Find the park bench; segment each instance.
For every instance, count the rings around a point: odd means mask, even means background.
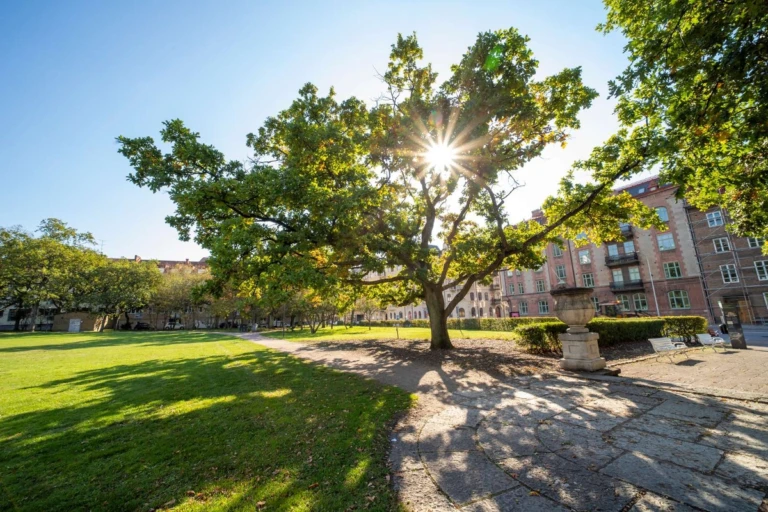
[[[702,345],[702,350],[708,347],[716,352],[716,347],[722,348],[724,352],[726,351],[725,344],[725,340],[720,337],[714,337],[708,333],[704,333],[702,334],[697,334],[696,336],[698,340]]]
[[[657,355],[656,360],[658,361],[659,357],[664,356],[669,357],[670,362],[674,362],[672,355],[678,351],[687,348],[685,344],[681,341],[674,341],[668,337],[661,338],[649,338],[649,341],[652,345],[654,351]],[[681,352],[688,358],[687,354]]]

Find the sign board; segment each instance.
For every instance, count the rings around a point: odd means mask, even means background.
[[[74,319],[74,318],[69,320],[69,325],[68,332],[72,332],[76,333],[80,332],[81,324],[82,320],[80,319]]]

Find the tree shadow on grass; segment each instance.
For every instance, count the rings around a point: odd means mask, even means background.
[[[270,509],[342,510],[371,504],[381,510],[393,508],[393,499],[386,483],[386,423],[410,402],[406,394],[356,377],[309,365],[289,356],[259,349],[235,355],[146,362],[83,371],[39,386],[48,395],[66,390],[86,393],[99,398],[0,418],[0,465],[3,469],[0,509],[37,510],[145,510],[171,507],[184,503],[192,508],[253,509],[263,500]],[[378,495],[371,503],[368,497]]]
[[[0,353],[11,353],[37,351],[82,350],[92,348],[100,348],[113,346],[136,345],[158,346],[172,344],[182,344],[217,341],[230,335],[222,333],[210,333],[195,331],[175,331],[171,332],[151,331],[145,332],[65,333],[22,333],[4,334],[0,336]],[[56,339],[59,343],[41,344],[37,343],[47,339]],[[14,346],[2,346],[2,341],[14,341]],[[17,343],[21,340],[26,343],[22,345]]]

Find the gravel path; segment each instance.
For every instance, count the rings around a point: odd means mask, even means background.
[[[418,405],[398,423],[393,434],[390,461],[399,498],[410,510],[523,511],[597,510],[606,511],[768,511],[768,405],[631,385],[631,383],[589,381],[557,373],[545,362],[520,360],[518,355],[508,355],[511,360],[486,367],[472,367],[473,356],[461,350],[415,357],[399,357],[422,349],[405,345],[380,347],[375,342],[338,344],[318,343],[307,345],[243,333],[245,339],[328,366],[370,377],[418,394]],[[521,367],[504,371],[503,366],[517,362]]]

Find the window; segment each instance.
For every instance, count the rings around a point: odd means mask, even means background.
[[[518,282],[518,290],[519,294],[523,294],[525,293],[524,288],[524,283],[520,282],[519,284]]]
[[[579,252],[579,260],[580,264],[590,264],[591,262],[591,258],[590,251],[588,250],[582,250],[580,251]]]
[[[594,283],[594,278],[592,273],[584,273],[586,274],[582,274],[582,278],[583,286],[591,288],[595,286]]]
[[[514,283],[513,283],[509,285],[509,293],[510,295],[514,295],[515,293],[515,287]]]
[[[630,281],[640,281],[641,279],[640,270],[638,266],[633,266],[628,268],[629,276]]]
[[[478,315],[476,315],[476,310],[473,306],[470,311],[470,314],[472,318],[474,318]]]
[[[659,250],[662,251],[675,250],[675,244],[673,236],[671,233],[666,233],[664,234],[657,235],[657,239]]]
[[[750,248],[760,248],[764,244],[764,240],[761,238],[755,238],[749,237],[748,240],[748,244]]]
[[[758,280],[763,281],[768,280],[768,261],[755,261],[754,264],[756,269]]]
[[[542,272],[543,268],[543,265],[539,266],[539,267],[535,269],[535,272],[539,273]]]
[[[622,283],[624,280],[623,274],[621,269],[613,269],[612,272],[613,281],[615,282]]]
[[[721,253],[730,251],[731,249],[729,242],[727,238],[723,237],[724,238],[718,238],[713,240],[714,248],[716,253]]]
[[[668,293],[669,300],[671,309],[690,309],[690,302],[688,292],[683,290],[675,290]]]
[[[459,308],[458,313],[458,317],[460,318],[464,318],[465,316],[465,312],[464,308]]]
[[[477,316],[482,317],[483,315],[483,308],[479,308],[479,315]]]
[[[617,295],[617,299],[622,310],[623,311],[630,311],[631,309],[630,300],[628,296],[623,294],[621,295]]]
[[[735,283],[739,282],[738,274],[737,273],[735,264],[728,264],[724,265],[721,265],[720,268],[721,275],[724,283]]]
[[[635,249],[634,242],[632,241],[625,241],[623,245],[625,254],[631,255],[630,254],[635,254]]]
[[[559,257],[563,255],[563,252],[561,248],[557,245],[553,245],[553,253],[554,257]]]
[[[538,306],[539,314],[545,314],[549,313],[549,306],[548,301],[544,300],[540,300],[539,302],[538,300]]]
[[[544,292],[545,290],[545,285],[543,280],[537,280],[536,283],[536,291],[539,292]]]
[[[723,220],[722,215],[720,211],[716,211],[705,214],[709,227],[714,227],[723,225]]]
[[[485,292],[484,294],[486,302],[488,299],[489,301],[489,296],[488,292]]]
[[[591,299],[590,299],[596,312],[600,311],[599,310],[599,299],[596,297],[591,297]]]
[[[669,220],[667,209],[664,207],[658,207],[654,209],[656,210],[656,212],[660,219],[664,222],[668,222]]]
[[[565,283],[566,277],[566,269],[565,265],[557,265],[555,269],[557,278],[558,278],[558,283]]]
[[[609,256],[618,256],[619,254],[617,245],[613,244],[607,246]]]
[[[512,277],[513,275],[513,270],[508,269],[507,271],[507,275],[508,277]]]
[[[647,311],[648,307],[646,295],[643,293],[638,293],[633,295],[634,308],[638,311]]]
[[[682,278],[681,268],[678,262],[669,262],[663,264],[664,274],[666,279],[673,279]]]
[[[475,300],[475,296],[474,292],[470,292],[470,300],[474,301]]]
[[[768,292],[764,292],[763,295],[764,300],[767,308],[768,306]]]
[[[519,276],[521,275],[521,271],[519,270],[515,270],[515,275]]]
[[[525,301],[521,301],[519,304],[519,311],[520,315],[527,315],[528,313],[528,303]]]

